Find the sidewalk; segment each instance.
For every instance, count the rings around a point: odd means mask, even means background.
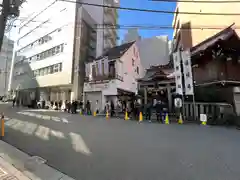
[[[0,180],[10,180],[8,179],[15,180],[30,180],[30,179],[18,170],[12,165],[10,164],[5,160],[1,157],[0,158]]]
[[[0,140],[0,180],[74,180],[66,175],[50,167],[45,164],[45,160],[39,157],[34,156],[32,157],[22,152],[10,145]]]

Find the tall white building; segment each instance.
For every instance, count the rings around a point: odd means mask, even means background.
[[[168,36],[159,36],[148,38],[143,38],[138,34],[138,30],[136,29],[130,29],[125,35],[123,40],[122,43],[128,43],[126,42],[136,41],[139,50],[140,56],[141,61],[144,68],[147,69],[151,66],[165,65],[169,63],[169,43]]]
[[[13,54],[13,50],[14,42],[6,37],[5,35],[4,37],[2,47],[0,54],[0,96],[8,95],[7,94],[7,89],[9,78],[11,63],[12,56]]]
[[[60,0],[29,0],[22,4],[22,9],[20,9],[20,17],[21,23],[18,32],[19,32],[15,50],[16,55],[12,62],[11,79],[9,85],[9,89],[18,91],[18,94],[21,100],[27,102],[34,98],[48,101],[78,99],[82,98],[85,70],[85,63],[93,60],[96,56],[101,55],[104,49],[104,39],[103,28],[98,28],[99,25],[103,23],[104,17],[104,11],[103,7],[84,5],[81,4],[82,0],[78,0],[74,3],[65,2]],[[103,0],[83,0],[88,3],[97,4],[103,4]]]

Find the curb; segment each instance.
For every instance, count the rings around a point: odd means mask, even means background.
[[[35,180],[74,180],[74,179],[68,176],[49,166],[45,164],[45,160],[40,157],[34,156],[32,156],[32,157],[21,151],[3,141],[0,140],[0,158],[7,162],[10,165],[14,166],[12,168],[13,170],[16,169],[21,174],[25,175],[27,178],[24,179]],[[9,166],[10,168],[9,172],[10,170],[11,172],[11,166]],[[21,178],[18,179],[21,180]]]

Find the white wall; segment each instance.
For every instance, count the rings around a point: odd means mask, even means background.
[[[132,44],[134,45],[120,58],[123,63],[123,67],[121,71],[121,75],[123,78],[123,82],[119,81],[116,82],[118,82],[117,87],[118,88],[135,93],[137,90],[138,85],[137,84],[137,79],[142,78],[145,74],[145,70],[143,66],[142,65],[138,48],[136,44]],[[139,74],[137,74],[136,70],[137,66],[139,69]],[[132,58],[134,61],[134,67],[132,64]],[[135,55],[134,53],[135,51]]]
[[[23,56],[27,58],[61,44],[64,43],[64,51],[59,54],[42,60],[36,61],[32,61],[28,66],[28,74],[31,70],[35,70],[62,62],[62,72],[54,74],[47,75],[35,78],[36,82],[32,81],[28,83],[25,82],[25,89],[34,87],[36,84],[41,87],[47,86],[51,86],[71,83],[72,62],[73,50],[74,34],[75,12],[75,8],[76,4],[59,1],[51,5],[53,1],[45,0],[29,0],[28,3],[24,3],[21,12],[19,19],[24,19],[25,16],[26,21],[21,24],[28,23],[24,27],[20,29],[20,33],[18,35],[19,39],[17,43],[16,51],[17,51],[29,44],[58,28],[63,27],[61,31],[51,40],[44,44],[36,46],[18,54],[19,56]],[[31,22],[27,23],[29,19]],[[34,19],[33,17],[37,15]],[[23,76],[22,78],[27,78]],[[43,9],[48,8],[45,10]]]
[[[142,78],[145,74],[145,70],[142,65],[141,62],[139,54],[138,48],[135,43],[130,49],[129,47],[128,51],[118,60],[118,58],[115,63],[116,63],[116,72],[119,76],[123,77],[123,81],[122,81],[115,79],[109,81],[109,82],[97,84],[93,83],[84,83],[84,92],[102,91],[103,95],[117,95],[117,90],[118,88],[126,91],[133,92],[135,93],[137,91],[138,87],[137,83],[137,79]],[[139,73],[138,75],[135,68],[139,67]],[[134,59],[134,67],[132,64],[132,59]]]

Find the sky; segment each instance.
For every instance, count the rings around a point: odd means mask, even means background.
[[[119,12],[119,20],[118,24],[120,25],[135,26],[133,25],[142,26],[172,26],[173,14],[152,13],[148,12],[129,11],[125,10],[118,10]],[[120,6],[123,7],[127,7],[143,9],[165,10],[168,11],[175,11],[176,3],[177,2],[160,2],[148,0],[120,0]],[[156,36],[163,35],[168,35],[169,39],[172,39],[172,35],[173,31],[172,29],[157,29],[153,30],[151,29],[141,29],[140,27],[139,32],[140,34],[143,38]],[[123,39],[124,35],[127,31],[127,30],[120,29],[118,33],[119,33],[120,41]],[[16,39],[16,30],[14,27],[11,32],[11,39]]]
[[[124,10],[119,10],[119,25],[131,25],[129,26],[135,25],[152,26],[150,25],[159,26],[172,26],[173,14],[151,13],[147,12],[128,11]],[[123,7],[139,8],[144,9],[164,10],[169,11],[175,11],[176,3],[177,2],[165,2],[146,0],[120,0],[120,6]],[[139,32],[142,37],[150,37],[162,35],[168,35],[171,40],[173,31],[172,29],[157,29],[159,30],[140,29]],[[127,30],[119,30],[119,34],[121,40],[122,39]]]

